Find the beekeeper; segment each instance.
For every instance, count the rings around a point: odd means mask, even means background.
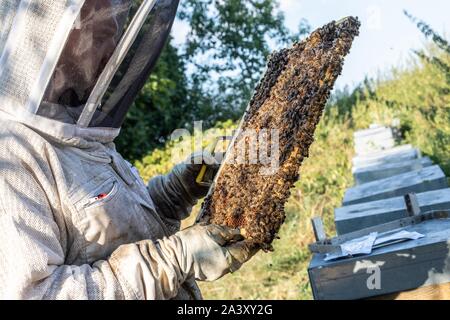
[[[0,299],[197,299],[202,297],[194,280],[211,281],[237,269],[254,253],[236,230],[203,224],[179,231],[180,221],[188,215],[192,206],[208,191],[194,182],[200,165],[184,164],[176,166],[170,174],[154,178],[146,187],[134,168],[117,153],[113,144],[128,109],[147,79],[167,39],[178,5],[178,0],[147,0],[141,1],[119,0],[2,0],[0,6],[0,269]]]

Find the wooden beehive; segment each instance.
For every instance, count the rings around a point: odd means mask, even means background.
[[[360,23],[357,18],[349,17],[337,22],[332,22],[313,32],[307,39],[279,52],[274,53],[270,58],[265,75],[257,87],[243,120],[213,186],[202,207],[201,220],[241,229],[246,238],[268,251],[270,246],[285,218],[284,206],[290,194],[290,190],[299,178],[299,168],[304,158],[308,156],[308,150],[313,141],[313,135],[336,79],[340,75],[345,57],[350,50],[354,37],[358,35]],[[268,164],[256,163],[237,163],[229,160],[237,154],[234,149],[249,137],[244,133],[249,131],[260,132],[264,129],[278,129],[279,145],[279,169],[272,175],[262,175],[260,170]],[[260,144],[255,147],[260,152]]]

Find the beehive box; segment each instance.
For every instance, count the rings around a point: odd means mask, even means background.
[[[341,207],[335,209],[335,218],[336,232],[340,235],[373,226],[403,218],[408,215],[407,208],[404,197],[397,197],[362,203]],[[450,188],[446,188],[417,194],[418,205],[422,212],[437,210],[450,210]]]
[[[430,220],[407,226],[403,230],[423,234],[424,238],[393,244],[375,249],[369,255],[357,256],[328,262],[324,261],[325,254],[314,254],[313,258],[308,269],[309,277],[315,300],[331,300],[364,299],[419,288],[450,283],[450,251],[449,247],[450,235],[450,218],[445,218]]]
[[[350,49],[355,36],[357,36],[360,24],[356,18],[350,17],[337,22],[332,22],[315,31],[305,40],[272,55],[269,61],[265,75],[258,86],[240,126],[240,130],[236,134],[210,192],[205,200],[200,214],[202,219],[217,224],[240,228],[246,237],[264,249],[269,249],[272,242],[285,218],[284,207],[294,183],[299,179],[299,168],[304,158],[308,156],[309,148],[313,141],[313,135],[335,81],[341,72],[344,60]],[[261,169],[266,168],[267,164],[259,163],[237,163],[233,161],[238,147],[247,142],[249,130],[260,134],[266,128],[270,133],[270,144],[276,140],[271,130],[277,130],[278,145],[278,166],[276,172],[269,174],[261,174]],[[261,153],[261,146],[258,139],[256,150]],[[271,150],[272,146],[263,150]]]
[[[366,183],[378,180],[387,178],[412,171],[419,170],[434,165],[429,157],[423,157],[419,159],[408,160],[399,162],[393,162],[369,166],[366,167],[353,169],[353,174],[356,184],[360,185]]]
[[[384,199],[401,196],[411,192],[418,193],[447,188],[448,186],[447,179],[443,171],[437,164],[417,171],[413,171],[383,179],[370,182],[347,189],[344,196],[343,203],[344,206],[372,201]]]
[[[369,166],[382,165],[387,163],[402,162],[420,158],[421,154],[419,150],[408,144],[409,145],[403,145],[370,154],[362,155],[358,155],[352,159],[353,168],[357,169],[364,168]]]

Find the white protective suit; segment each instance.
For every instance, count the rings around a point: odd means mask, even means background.
[[[84,0],[2,0],[0,8],[0,234],[0,299],[197,299],[202,296],[194,280],[213,280],[238,267],[253,254],[244,246],[225,249],[227,240],[237,240],[232,231],[199,226],[178,233],[181,219],[186,217],[199,196],[185,188],[178,169],[167,176],[154,179],[146,187],[135,169],[116,152],[113,141],[120,131],[118,127],[98,127],[77,123],[78,109],[50,98],[47,83],[58,82],[57,63],[73,24],[83,5]],[[99,3],[118,3],[118,0],[90,0]],[[233,249],[237,257],[244,251],[243,258],[233,258]],[[84,120],[95,119],[95,115],[89,114]],[[78,101],[86,96],[85,92],[77,96]],[[57,87],[66,93],[67,88]]]

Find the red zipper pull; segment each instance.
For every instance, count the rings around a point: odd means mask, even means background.
[[[106,193],[102,193],[98,195],[97,194],[96,200],[101,200],[107,197],[107,194]]]

